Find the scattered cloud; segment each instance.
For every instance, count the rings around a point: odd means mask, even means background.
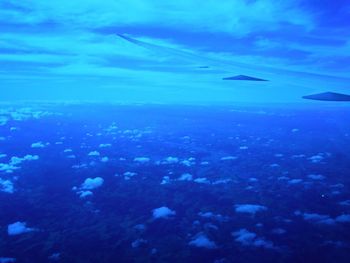
[[[154,209],[152,213],[153,213],[153,218],[155,219],[162,218],[166,219],[172,216],[176,215],[176,212],[172,210],[167,207],[163,207],[165,206]]]
[[[92,190],[98,188],[102,186],[104,182],[104,179],[100,177],[96,177],[94,178],[87,178],[83,183],[80,188],[84,190]]]
[[[10,193],[14,193],[14,187],[13,182],[12,182],[9,180],[4,180],[0,178],[0,192]]]
[[[238,213],[245,213],[249,214],[254,215],[259,212],[266,211],[267,209],[267,207],[261,205],[253,204],[237,204],[239,205],[235,205],[235,211]]]
[[[189,243],[190,246],[194,246],[200,248],[213,249],[217,248],[217,246],[214,241],[211,241],[204,233],[200,233],[196,235]]]
[[[273,249],[275,248],[274,244],[270,241],[260,237],[258,237],[256,233],[248,231],[247,229],[241,229],[237,231],[232,233],[232,234],[235,238],[235,241],[240,243],[244,246],[263,247],[261,248]]]
[[[12,236],[30,232],[35,231],[37,230],[34,228],[29,228],[25,222],[18,222],[20,221],[13,223],[8,225],[8,235]]]

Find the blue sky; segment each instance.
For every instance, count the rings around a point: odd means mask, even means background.
[[[322,91],[344,91],[348,82],[346,78],[350,68],[350,2],[345,0],[330,1],[326,0],[229,0],[225,1],[209,0],[178,0],[174,1],[150,0],[62,0],[58,1],[22,0],[0,0],[0,100],[25,99],[62,100],[100,100],[130,102],[205,102],[209,103],[243,101],[256,102],[283,101],[298,101],[301,95]],[[192,60],[175,53],[145,49],[117,37],[119,32],[154,45],[184,51],[194,55]],[[246,73],[254,74],[258,77],[267,77],[272,81],[263,84],[222,81],[223,77],[237,75]],[[292,72],[308,72],[314,74],[296,74]],[[206,69],[200,69],[201,66],[210,66]],[[335,76],[329,78],[322,75]]]

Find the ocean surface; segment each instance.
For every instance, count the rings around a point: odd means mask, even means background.
[[[269,262],[327,262],[348,263],[350,255],[350,107],[319,104],[308,106],[279,105],[271,106],[193,106],[85,104],[28,104],[1,104],[0,112],[0,262],[70,262],[74,263],[155,262],[207,262],[218,263],[235,262],[240,263]]]

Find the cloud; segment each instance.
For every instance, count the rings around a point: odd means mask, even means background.
[[[31,148],[44,148],[49,144],[47,143],[45,144],[41,142],[36,142],[31,144]]]
[[[150,158],[146,157],[136,157],[135,159],[134,157],[134,162],[137,162],[143,164],[148,163],[150,160]]]
[[[107,148],[112,146],[112,144],[106,143],[105,144],[101,144],[100,143],[99,148]]]
[[[251,204],[237,204],[239,205],[235,205],[235,211],[238,213],[245,213],[254,215],[259,212],[266,211],[267,209],[267,207],[261,205]]]
[[[178,179],[180,181],[191,181],[193,180],[193,176],[192,175],[188,173],[185,173],[181,175]]]
[[[132,172],[126,171],[128,172],[124,172],[123,176],[124,174],[124,179],[127,180],[128,180],[132,177],[136,176],[138,174],[134,172]]]
[[[109,160],[109,158],[107,157],[102,157],[101,160],[101,162],[108,162]]]
[[[343,223],[350,223],[350,214],[342,214],[344,215],[337,216],[335,219],[336,222]]]
[[[197,214],[203,218],[211,219],[216,220],[220,222],[225,222],[229,220],[229,218],[225,216],[223,216],[220,214],[215,214],[212,212],[200,212]]]
[[[88,156],[92,156],[95,157],[100,156],[100,153],[97,151],[92,151],[88,153]]]
[[[13,182],[12,182],[9,180],[4,180],[0,178],[0,190],[1,192],[10,193],[14,193],[14,187]]]
[[[1,257],[0,258],[0,263],[9,263],[16,262],[16,258]]]
[[[175,28],[184,28],[189,27],[193,30],[198,31],[213,31],[228,32],[234,34],[245,32],[249,32],[256,27],[263,28],[263,25],[272,29],[278,28],[284,23],[310,26],[312,21],[309,13],[303,12],[298,5],[298,1],[288,1],[276,2],[271,0],[251,1],[231,0],[218,5],[216,1],[210,0],[204,2],[197,0],[188,1],[184,0],[180,0],[175,2],[168,2],[149,0],[121,0],[119,1],[107,0],[102,3],[97,0],[92,0],[88,1],[78,0],[73,2],[66,0],[62,0],[59,5],[53,2],[32,1],[30,5],[25,2],[17,0],[13,3],[31,12],[25,12],[25,17],[22,10],[3,10],[2,14],[7,21],[12,22],[28,24],[38,24],[48,21],[52,21],[69,26],[73,24],[77,27],[86,27],[91,28],[116,24],[123,25],[137,24],[156,25],[162,25]]]
[[[235,238],[235,241],[240,243],[245,246],[262,247],[262,248],[273,249],[275,248],[273,243],[272,242],[260,237],[258,237],[256,233],[248,231],[247,229],[241,229],[237,231],[232,233],[232,234]]]
[[[220,160],[222,161],[235,160],[239,157],[233,156],[224,156],[223,158],[222,156]]]
[[[328,215],[315,213],[303,213],[299,211],[296,211],[295,213],[296,215],[300,215],[304,218],[303,219],[312,223],[320,224],[325,225],[333,225],[337,222],[333,218]]]
[[[97,177],[93,178],[87,178],[83,183],[81,186],[81,189],[86,190],[92,190],[98,188],[102,186],[104,182],[104,179],[100,177]]]
[[[210,184],[210,181],[206,178],[204,177],[200,177],[202,178],[197,178],[193,180],[195,183],[204,184]]]
[[[155,219],[162,218],[166,219],[172,216],[176,215],[176,212],[172,210],[167,207],[163,207],[165,206],[154,209],[152,213],[153,213],[153,218]]]
[[[199,233],[189,243],[189,245],[194,246],[200,248],[214,249],[217,248],[217,245],[212,241],[203,233]]]
[[[325,178],[326,177],[320,174],[310,174],[307,176],[309,179],[316,180],[324,180]]]
[[[8,235],[12,236],[15,235],[19,235],[25,233],[31,232],[36,230],[37,229],[27,227],[25,222],[14,222],[16,223],[9,224],[8,227]]]
[[[82,197],[82,199],[93,195],[93,192],[88,190],[83,190],[85,191],[78,191],[77,194],[78,194],[81,199]]]
[[[11,173],[15,171],[16,170],[20,169],[19,165],[23,163],[21,162],[28,161],[34,161],[39,159],[39,156],[37,155],[32,155],[28,154],[21,158],[16,156],[11,157],[10,161],[8,164],[2,163],[0,163],[0,171],[4,171],[7,173]]]

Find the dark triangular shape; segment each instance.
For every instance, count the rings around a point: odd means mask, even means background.
[[[258,78],[244,75],[239,75],[235,76],[223,78],[223,80],[236,80],[251,81],[269,81],[267,80]]]
[[[304,96],[301,98],[313,100],[328,101],[350,101],[350,95],[338,93],[330,92],[327,92],[323,93],[315,94]]]

